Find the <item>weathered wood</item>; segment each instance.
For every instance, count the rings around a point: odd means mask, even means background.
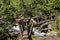
[[[47,20],[39,22],[38,21],[35,25],[47,22],[52,21],[55,19],[50,19],[52,20]]]
[[[28,35],[28,34],[27,30],[24,30],[23,35],[23,40],[29,40]]]
[[[23,29],[21,24],[20,26],[20,32],[21,40],[24,38],[22,38],[23,36]]]
[[[21,29],[21,37],[22,37],[22,40],[29,40],[29,38],[28,38],[30,36],[31,37],[31,33],[34,26],[34,25],[39,25],[46,22],[53,21],[54,19],[53,18],[50,19],[50,18],[47,17],[46,19],[44,19],[45,20],[39,21],[39,18],[42,18],[43,19],[43,17],[38,17],[38,16],[30,18],[27,19],[27,18],[22,18],[18,20],[18,22],[20,26],[20,29]],[[28,34],[28,29],[27,30],[23,30],[23,26],[27,26],[27,27],[24,27],[25,29],[28,28],[29,26],[31,26],[29,30],[30,30]],[[36,18],[36,20],[34,20]],[[29,23],[28,23],[29,20]],[[24,24],[26,24],[24,25]],[[48,18],[48,19],[47,18]],[[37,20],[37,21],[36,20]]]
[[[29,35],[31,35],[31,34],[33,27],[33,22],[30,29]]]

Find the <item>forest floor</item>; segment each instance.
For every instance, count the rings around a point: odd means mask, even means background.
[[[55,32],[59,32],[57,34],[57,36],[47,36],[43,37],[45,36],[41,37],[35,36],[33,34],[33,38],[32,36],[33,40],[60,40],[60,30],[55,30]]]
[[[60,40],[60,37],[52,36],[48,37],[36,37],[32,39],[34,40]],[[19,36],[18,40],[21,40]]]
[[[57,35],[58,36],[47,36],[43,37],[35,36],[33,34],[32,39],[35,40],[60,40],[60,33],[58,30],[54,30],[58,32],[59,32]],[[21,40],[20,36],[19,38],[18,36],[18,40]],[[26,33],[25,31],[24,33]]]
[[[60,40],[60,38],[58,37],[52,36],[54,37],[39,37],[33,40]]]

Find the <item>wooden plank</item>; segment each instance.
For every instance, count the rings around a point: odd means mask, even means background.
[[[27,30],[24,30],[23,35],[23,40],[29,40],[28,35],[28,34]]]

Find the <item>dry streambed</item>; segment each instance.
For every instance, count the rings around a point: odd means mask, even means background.
[[[60,38],[58,34],[59,33],[57,33],[53,31],[49,33],[46,35],[48,36],[38,37],[33,40],[60,40]]]
[[[60,40],[60,38],[55,36],[51,37],[53,36],[49,37],[40,37],[34,40]]]

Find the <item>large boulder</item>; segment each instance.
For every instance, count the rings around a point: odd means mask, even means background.
[[[33,29],[34,35],[39,36],[45,36],[47,34],[43,32],[40,32],[38,29],[34,28]]]

